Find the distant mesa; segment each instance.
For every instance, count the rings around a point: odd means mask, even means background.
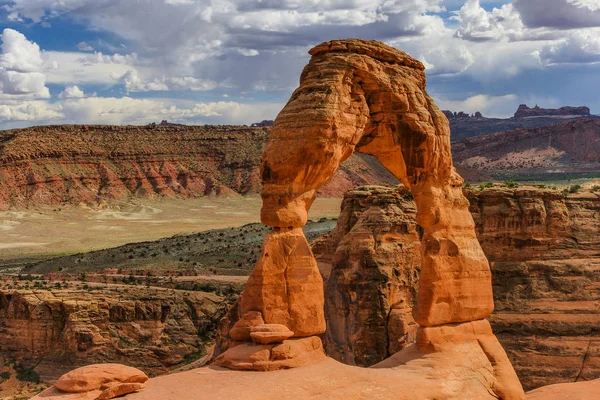
[[[162,120],[159,125],[154,122],[150,123],[149,125],[150,127],[161,126],[186,126],[183,124],[171,123],[166,120]]]
[[[532,117],[562,116],[591,116],[589,107],[583,106],[576,107],[568,106],[562,107],[558,109],[546,109],[542,108],[537,105],[533,108],[529,108],[526,104],[520,104],[514,116],[514,118],[518,119]]]
[[[448,110],[443,110],[442,112],[444,113],[449,120],[464,119],[478,118],[479,119],[484,118],[481,112],[478,111],[471,115],[462,111],[457,112],[453,112]]]
[[[251,127],[269,127],[273,126],[274,122],[273,120],[263,120],[263,121],[251,124]]]

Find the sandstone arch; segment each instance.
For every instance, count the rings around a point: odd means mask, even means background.
[[[261,221],[274,228],[265,239],[261,256],[246,285],[237,307],[232,310],[236,321],[229,331],[229,338],[237,342],[215,359],[216,364],[235,369],[268,370],[296,367],[325,357],[320,339],[316,336],[325,332],[323,284],[316,262],[302,229],[318,189],[333,176],[340,163],[356,151],[372,154],[411,190],[417,206],[417,220],[422,232],[422,262],[417,302],[412,314],[419,325],[415,348],[397,353],[374,367],[380,368],[397,367],[409,376],[433,370],[431,379],[454,385],[457,381],[452,376],[467,363],[468,373],[477,376],[475,386],[485,391],[485,396],[506,399],[524,399],[524,393],[510,362],[485,319],[493,310],[491,275],[488,262],[477,240],[467,201],[462,192],[463,181],[452,166],[449,122],[425,91],[424,66],[404,53],[375,41],[348,39],[323,43],[310,51],[312,58],[302,73],[299,86],[277,118],[264,153],[261,168],[263,183]],[[242,344],[259,332],[268,332],[274,337],[285,331],[287,339]],[[456,394],[469,389],[460,382]]]
[[[251,277],[241,299],[242,314],[248,311],[261,311],[267,323],[279,323],[287,326],[300,337],[324,333],[322,284],[315,262],[300,228],[307,222],[307,214],[319,188],[330,179],[341,162],[357,151],[373,155],[412,191],[418,208],[418,222],[423,230],[423,261],[417,306],[413,312],[416,321],[423,327],[483,319],[493,311],[490,267],[475,236],[473,221],[461,189],[463,181],[453,169],[450,148],[449,122],[425,91],[426,80],[423,65],[402,52],[374,41],[354,40],[338,40],[321,44],[310,51],[312,58],[302,73],[299,86],[277,118],[263,157],[261,169],[263,182],[261,220],[277,229],[266,238],[262,257]]]

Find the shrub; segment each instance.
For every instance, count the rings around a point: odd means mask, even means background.
[[[505,180],[502,185],[503,187],[512,188],[518,188],[519,186],[519,184],[512,180]]]
[[[16,365],[15,367],[16,373],[16,378],[20,381],[25,382],[40,383],[40,378],[38,373],[31,369],[25,368],[24,367],[20,365]]]
[[[600,191],[600,185],[595,185],[591,187],[590,190],[591,193],[596,193],[594,192]]]
[[[5,379],[3,380],[7,380],[10,379],[11,375],[11,373],[7,371],[5,371],[0,373],[0,378]]]
[[[572,185],[568,188],[568,192],[571,193],[578,193],[582,186],[578,184],[574,185]]]

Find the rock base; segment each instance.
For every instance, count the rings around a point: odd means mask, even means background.
[[[266,371],[270,371],[300,367],[326,358],[320,338],[316,336],[311,337],[290,339],[286,340],[281,343],[264,345],[245,342],[243,343],[236,343],[225,352],[215,359],[213,364],[219,366],[235,370]]]

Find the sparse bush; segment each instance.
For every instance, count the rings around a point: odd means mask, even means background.
[[[7,371],[5,371],[0,373],[0,378],[5,379],[3,380],[7,380],[10,379],[11,375],[11,373]]]
[[[505,180],[501,186],[513,189],[511,188],[518,188],[519,186],[519,184],[513,180]]]
[[[594,193],[600,191],[600,185],[595,185],[590,188],[590,193]]]
[[[24,367],[19,364],[15,366],[16,374],[16,378],[20,381],[25,382],[40,383],[40,378],[38,373],[31,369],[24,368]]]
[[[574,185],[572,185],[568,188],[568,192],[571,193],[578,193],[582,188],[582,186],[578,184]]]

